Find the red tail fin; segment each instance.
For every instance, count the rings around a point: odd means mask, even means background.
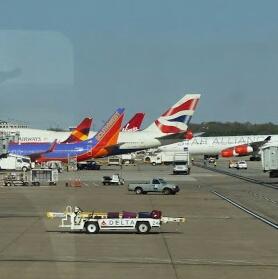
[[[74,129],[72,131],[70,135],[63,143],[71,143],[83,141],[88,139],[88,137],[90,129],[92,122],[92,118],[84,118],[80,124]]]
[[[122,131],[130,132],[137,131],[140,129],[144,118],[145,114],[141,112],[137,113],[127,122],[127,123],[122,129]]]

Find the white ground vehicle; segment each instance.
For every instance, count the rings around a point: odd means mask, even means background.
[[[188,161],[188,152],[187,150],[183,152],[161,152],[156,152],[152,154],[145,156],[144,161],[148,163],[150,163],[155,166],[155,165],[162,164],[172,164],[175,160],[176,154],[179,154],[180,157],[184,157],[181,159],[184,161],[186,157]],[[178,157],[177,158],[178,160]]]
[[[173,169],[173,174],[188,174],[190,173],[189,158],[189,152],[187,151],[185,151],[181,153],[176,153],[174,154]]]
[[[124,179],[118,174],[114,174],[111,176],[103,176],[103,180],[102,181],[103,185],[124,185]]]
[[[230,160],[229,163],[228,167],[229,165],[229,168],[237,168],[237,161]]]
[[[74,207],[74,211],[71,206],[67,206],[65,212],[47,212],[47,218],[62,218],[61,223],[59,227],[64,228],[70,228],[70,230],[77,230],[86,231],[87,233],[94,234],[98,233],[100,231],[106,231],[110,230],[117,231],[135,231],[141,234],[147,233],[153,228],[159,228],[163,224],[170,222],[174,222],[178,223],[185,222],[185,218],[181,217],[174,218],[172,217],[163,217],[161,211],[155,210],[151,212],[140,212],[138,213],[122,211],[124,212],[101,212],[91,211],[87,212],[83,211],[78,207]]]
[[[278,177],[278,145],[276,144],[270,144],[272,145],[267,145],[263,147],[262,148],[262,155],[261,153],[263,171],[265,172],[269,172],[269,178]]]
[[[125,165],[134,164],[135,162],[136,155],[135,153],[131,153],[129,154],[122,154],[121,157],[121,163]]]
[[[7,170],[19,170],[26,171],[31,169],[31,161],[29,157],[21,156],[10,154],[6,157],[8,158],[1,158],[0,161],[0,169]]]
[[[122,158],[116,157],[108,157],[108,166],[114,166],[112,165],[116,166],[120,166],[122,164],[121,159]]]
[[[247,162],[245,161],[238,161],[237,164],[236,168],[239,169],[247,169]]]
[[[178,185],[167,183],[164,179],[160,178],[154,178],[149,181],[150,182],[138,183],[131,183],[127,186],[129,191],[133,191],[137,194],[146,194],[149,192],[158,192],[162,193],[166,195],[171,195],[169,194],[175,195],[178,191],[179,193],[180,189]]]

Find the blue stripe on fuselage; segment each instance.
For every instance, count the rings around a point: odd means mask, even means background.
[[[93,138],[86,141],[81,142],[77,143],[61,143],[57,144],[55,148],[52,152],[46,153],[51,147],[52,143],[36,143],[28,144],[30,143],[18,144],[10,144],[9,147],[9,153],[28,156],[28,155],[37,154],[43,154],[52,155],[49,157],[53,157],[65,158],[69,156],[76,156],[84,153],[89,151],[97,144],[97,140]]]

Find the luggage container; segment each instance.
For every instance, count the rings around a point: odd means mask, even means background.
[[[56,169],[32,169],[31,172],[30,178],[30,182],[32,185],[36,185],[38,186],[42,184],[56,185],[58,181],[58,170]]]

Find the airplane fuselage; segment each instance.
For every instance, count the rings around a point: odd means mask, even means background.
[[[45,130],[35,129],[6,129],[5,132],[7,135],[13,133],[19,133],[20,137],[19,141],[22,145],[17,147],[17,154],[22,153],[19,155],[26,155],[27,149],[29,153],[29,151],[34,151],[29,154],[38,152],[44,150],[46,150],[49,145],[56,140],[59,142],[62,142],[69,137],[69,132],[58,132]],[[146,131],[128,132],[124,131],[120,132],[118,142],[119,146],[113,150],[113,151],[110,155],[122,154],[125,153],[134,152],[139,150],[158,147],[164,144],[170,144],[181,140],[173,139],[166,140],[156,139],[157,135],[155,133]],[[72,154],[69,149],[73,146],[69,144],[60,144],[56,147],[60,149],[55,152],[61,151],[60,148],[68,150],[69,154]],[[90,130],[89,139],[95,136],[96,132]],[[29,147],[24,148],[24,152],[22,146],[26,143],[28,143]]]
[[[209,137],[196,137],[190,140],[186,140],[178,143],[167,145],[160,147],[159,146],[159,150],[164,151],[174,151],[178,152],[187,147],[191,155],[201,155],[206,154],[213,155],[217,155],[225,149],[234,147],[239,145],[248,144],[265,140],[269,135],[245,135],[243,136],[231,136]],[[278,141],[278,135],[271,135],[271,141]]]

